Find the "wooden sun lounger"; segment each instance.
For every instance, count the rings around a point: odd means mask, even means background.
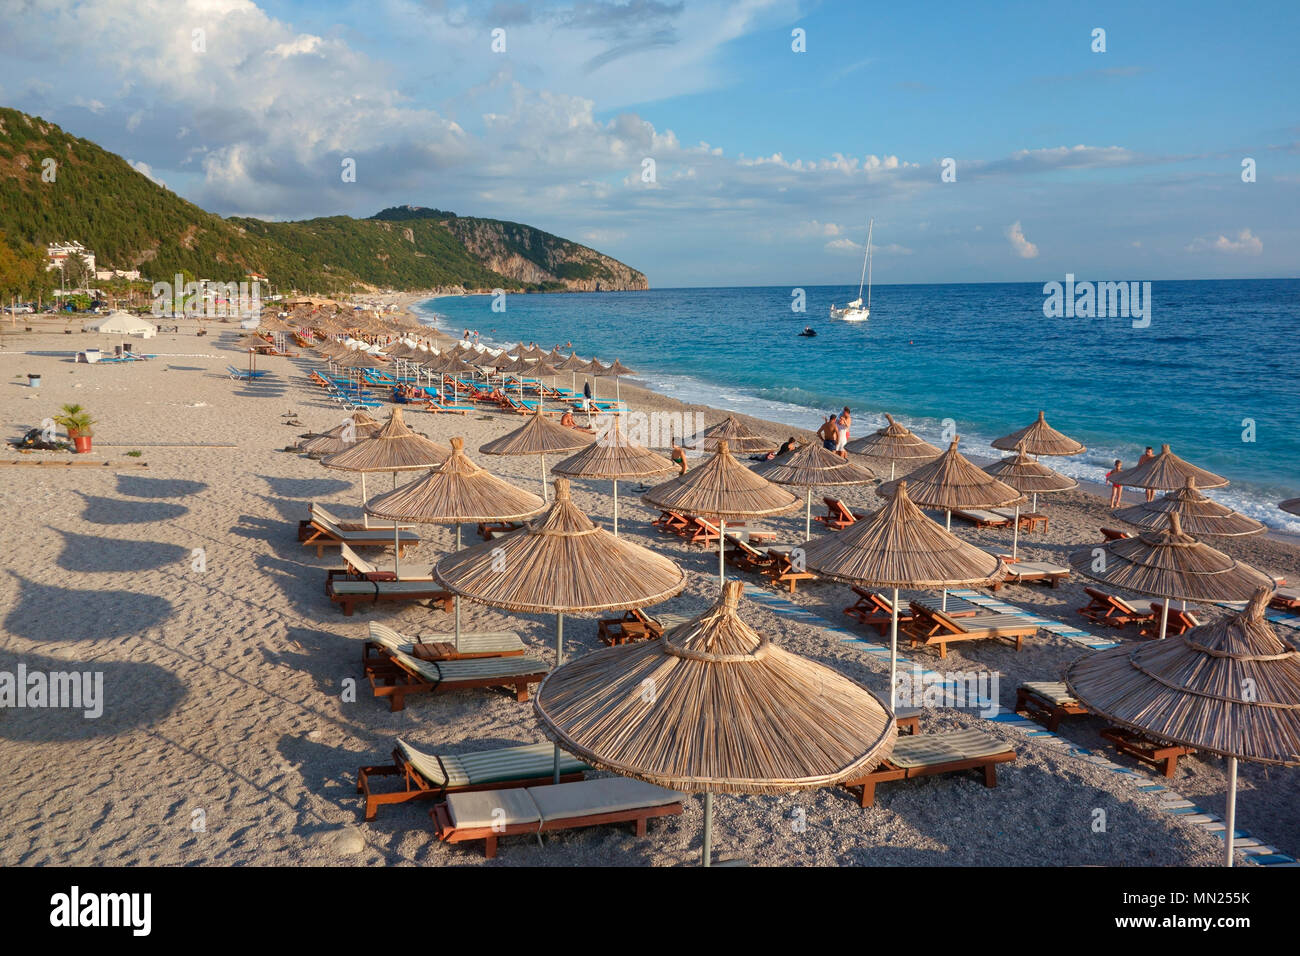
[[[826,525],[829,530],[841,530],[853,524],[858,518],[839,498],[823,497],[823,501],[827,508],[827,514],[814,516],[814,520],[818,521]]]
[[[1162,743],[1141,733],[1121,727],[1107,727],[1100,732],[1101,736],[1114,744],[1117,750],[1161,771],[1166,778],[1174,777],[1178,758],[1194,754],[1195,749],[1179,745]]]
[[[660,530],[676,534],[684,534],[689,522],[685,516],[675,511],[666,510],[661,512],[660,516],[651,523]]]
[[[547,786],[519,788],[482,793],[461,793],[448,795],[446,802],[436,805],[431,813],[438,839],[448,844],[484,840],[484,855],[490,859],[496,855],[498,839],[504,836],[527,835],[615,823],[633,822],[637,836],[646,836],[648,819],[682,814],[681,794],[631,778],[611,777]]]
[[[363,668],[387,656],[394,650],[405,653],[424,661],[457,660],[523,656],[527,649],[517,633],[512,631],[492,632],[462,631],[457,651],[455,633],[425,634],[413,639],[379,622],[371,621],[369,625],[369,638],[363,645],[362,660]]]
[[[1295,610],[1300,609],[1300,587],[1280,587],[1275,592],[1270,600],[1270,606],[1276,609],[1285,610]]]
[[[766,552],[771,564],[759,570],[761,574],[773,580],[777,585],[788,584],[789,592],[794,594],[798,581],[816,580],[816,574],[806,570],[796,570],[792,558],[793,546],[770,546]]]
[[[990,590],[997,591],[1004,584],[1027,584],[1033,582],[1044,582],[1054,588],[1059,587],[1061,581],[1068,579],[1070,575],[1070,569],[1045,562],[1021,561],[1006,565],[1006,573],[1004,577],[990,585]]]
[[[648,616],[640,609],[631,609],[618,618],[601,619],[598,623],[598,638],[607,646],[621,645],[638,641],[659,639],[664,632],[686,622],[688,618],[678,614],[662,613],[654,617]]]
[[[366,675],[376,697],[389,697],[391,712],[404,710],[406,696],[421,693],[440,693],[467,688],[506,687],[513,689],[519,702],[528,700],[530,684],[539,683],[548,673],[548,665],[540,659],[525,656],[443,661],[424,661],[402,651],[389,650],[383,659],[373,659],[366,666]]]
[[[450,793],[482,791],[542,785],[553,783],[554,747],[548,742],[455,755],[440,753],[430,754],[419,750],[399,738],[393,751],[393,764],[360,767],[358,772],[357,791],[365,796],[364,820],[374,821],[379,805],[404,803],[416,800],[441,799]],[[561,782],[579,781],[590,767],[563,752],[560,761]],[[394,791],[373,790],[373,777],[402,776],[403,789]]]
[[[993,527],[1006,527],[1012,524],[1011,519],[992,511],[979,509],[969,509],[965,510],[956,510],[952,512],[953,516],[972,524],[978,528]]]
[[[980,616],[966,620],[954,618],[941,611],[910,602],[914,619],[904,628],[900,627],[913,647],[922,644],[926,646],[938,646],[941,659],[947,656],[947,644],[964,641],[990,639],[1013,640],[1017,650],[1021,650],[1024,637],[1035,635],[1039,625],[1026,622],[1015,614]]]
[[[872,627],[882,636],[888,635],[891,627],[893,608],[889,599],[875,592],[853,585],[852,590],[858,596],[855,604],[843,610],[845,614],[856,619],[864,625]],[[904,610],[899,608],[899,623],[900,631],[905,623],[913,619],[910,609]]]
[[[1100,530],[1104,540],[1109,541],[1132,537],[1134,536],[1134,532],[1125,531],[1101,526]]]
[[[1191,612],[1170,607],[1168,613],[1166,624],[1166,636],[1179,636],[1194,627],[1200,626],[1202,622]],[[1143,624],[1139,633],[1142,638],[1158,638],[1160,633],[1160,623],[1162,604],[1158,602],[1150,602],[1151,618]]]
[[[1061,718],[1088,713],[1069,692],[1067,685],[1063,682],[1025,682],[1018,687],[1015,711],[1043,724],[1051,732],[1057,731]]]
[[[687,528],[684,533],[689,543],[699,545],[706,548],[716,547],[720,533],[719,528],[707,520],[697,516],[689,516]]]
[[[523,527],[523,523],[515,521],[499,521],[495,522],[480,522],[477,526],[477,534],[485,540],[490,540],[498,534],[506,534],[518,530]]]
[[[727,563],[742,570],[761,573],[765,572],[773,566],[775,560],[770,554],[755,547],[742,537],[729,532],[725,536],[725,545],[724,556]]]
[[[1015,761],[1015,750],[1003,741],[977,730],[968,729],[934,734],[912,734],[898,737],[891,755],[870,773],[860,778],[844,782],[843,787],[862,788],[859,805],[864,808],[874,806],[875,787],[878,783],[974,769],[983,771],[985,787],[996,787],[996,764]]]
[[[314,516],[310,521],[306,536],[300,539],[305,546],[315,546],[318,557],[323,557],[325,547],[337,547],[345,543],[354,547],[381,547],[394,545],[394,535],[391,528],[344,530],[332,522]],[[413,531],[401,530],[398,534],[398,549],[399,557],[409,547],[416,545],[421,541],[420,536]]]
[[[356,605],[360,603],[399,602],[416,602],[427,601],[440,604],[445,612],[451,612],[453,608],[454,594],[435,585],[431,580],[402,580],[371,577],[336,576],[336,572],[331,572],[326,582],[326,593],[332,602],[339,604],[345,616],[352,616]]]
[[[1132,624],[1140,624],[1151,620],[1151,612],[1142,612],[1123,599],[1091,587],[1084,587],[1084,592],[1092,599],[1086,607],[1076,609],[1077,612],[1095,624],[1112,627],[1122,627]]]

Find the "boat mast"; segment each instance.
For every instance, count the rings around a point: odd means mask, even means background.
[[[867,278],[868,278],[867,289],[867,308],[869,312],[870,306],[871,287],[870,283],[871,243],[874,218],[869,221],[869,229],[867,241],[866,254]],[[861,286],[860,291],[859,298],[861,298]]]
[[[866,276],[870,246],[871,231],[873,219],[869,221],[869,229],[866,250],[864,253],[864,261],[862,271],[860,278],[859,294],[857,300],[860,304],[862,299],[862,291]]]

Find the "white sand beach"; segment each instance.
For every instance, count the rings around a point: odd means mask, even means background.
[[[123,365],[74,364],[75,350],[112,341],[38,318],[34,332],[6,334],[0,356],[0,414],[10,441],[73,401],[97,418],[91,460],[104,467],[5,465],[1,497],[0,669],[102,671],[104,714],[92,720],[71,709],[0,709],[0,769],[14,784],[0,823],[2,864],[635,865],[694,864],[701,848],[702,800],[688,795],[683,815],[652,821],[644,839],[619,825],[505,839],[492,862],[475,847],[441,845],[433,835],[426,801],[383,808],[366,824],[355,783],[358,766],[387,762],[398,735],[425,749],[456,753],[544,740],[532,707],[494,689],[415,696],[396,714],[370,693],[359,662],[369,620],[412,634],[451,631],[451,614],[417,605],[376,605],[347,618],[323,593],[326,569],[342,566],[337,553],[320,558],[295,535],[314,500],[353,520],[360,515],[360,480],[285,449],[302,435],[338,425],[344,413],[305,377],[318,363],[305,356],[258,358],[268,375],[254,384],[231,380],[225,366],[243,366],[235,326],[216,324],[201,338],[190,321],[133,348],[157,358]],[[1018,753],[989,790],[971,773],[884,784],[867,810],[845,788],[715,799],[715,853],[759,865],[1206,866],[1221,863],[1222,841],[1205,827],[1161,808],[1162,794],[1139,789],[1158,775],[1108,748],[1099,717],[1074,717],[1062,724],[1059,735],[1139,772],[1121,775],[1047,739],[965,712],[938,709],[923,714],[922,731],[973,726],[1005,739]],[[1022,680],[1057,680],[1066,664],[1091,651],[1067,639],[1038,634],[1021,649],[989,640],[953,645],[946,660],[923,648],[902,652],[933,671],[995,670],[1001,704],[1010,708]],[[746,600],[741,615],[782,647],[821,662],[884,694],[889,663],[822,627]],[[1289,855],[1300,851],[1299,771],[1246,765],[1241,766],[1238,827]],[[656,514],[624,483],[620,532],[678,561],[690,573],[687,590],[657,610],[695,615],[717,599],[717,557],[649,525]],[[407,411],[407,424],[441,443],[461,435],[471,459],[525,489],[539,491],[537,460],[479,456],[478,446],[522,424],[518,415],[484,410],[461,416]],[[1116,522],[1098,496],[1082,489],[1041,500],[1050,528],[1020,537],[1022,557],[1057,562]],[[1226,761],[1198,754],[1181,760],[1167,787],[1211,813],[1224,813]],[[1088,603],[1077,575],[1060,587],[1006,586],[996,596],[1036,614],[1088,630],[1074,610]],[[463,603],[466,628],[519,631],[533,654],[554,660],[554,620],[550,616],[511,614]],[[1300,583],[1300,549],[1280,538],[1260,536],[1212,544],[1261,569]],[[854,598],[844,585],[812,581],[787,597],[805,610],[878,642],[841,612]],[[573,481],[576,504],[608,527],[609,481]],[[427,567],[452,546],[452,529],[427,525],[408,563]],[[566,621],[568,657],[598,648],[595,615]],[[684,410],[677,402],[623,381],[621,395],[636,410]],[[962,539],[991,548],[1009,545],[1009,533],[953,523]],[[802,540],[803,511],[764,522],[789,544]],[[855,511],[875,510],[883,501],[866,485],[840,495]],[[6,449],[0,459],[68,462],[74,455]],[[790,427],[747,419],[759,431],[783,439]],[[724,411],[692,405],[711,425]],[[391,487],[385,474],[368,481],[372,493]],[[728,569],[759,588],[772,588],[760,578]],[[1196,606],[1205,619],[1225,612]]]

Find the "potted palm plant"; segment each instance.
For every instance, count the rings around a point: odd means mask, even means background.
[[[54,416],[54,422],[66,430],[69,438],[74,444],[76,453],[87,453],[91,451],[94,420],[87,411],[78,404],[68,404],[61,407],[60,414]]]

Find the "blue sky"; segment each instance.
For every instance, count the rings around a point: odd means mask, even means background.
[[[1300,202],[1299,6],[1265,2],[1236,10],[1209,3],[1101,4],[1051,3],[890,5],[764,0],[737,3],[648,0],[456,3],[415,0],[310,3],[267,0],[27,0],[0,40],[0,103],[39,114],[112,150],[190,200],[221,214],[280,218],[370,214],[390,204],[410,203],[523,221],[593,246],[647,272],[653,286],[850,283],[858,276],[866,218],[874,215],[877,282],[1050,281],[1067,273],[1101,279],[1295,276]],[[956,182],[941,182],[943,159],[955,160]],[[1241,182],[1245,157],[1256,161],[1256,182]],[[1105,53],[1092,51],[1094,28],[1105,29]],[[805,31],[806,53],[791,50],[794,29]],[[356,182],[342,182],[339,168],[355,160]],[[505,52],[491,49],[495,29],[504,30]],[[642,180],[645,159],[654,159],[655,182]]]

